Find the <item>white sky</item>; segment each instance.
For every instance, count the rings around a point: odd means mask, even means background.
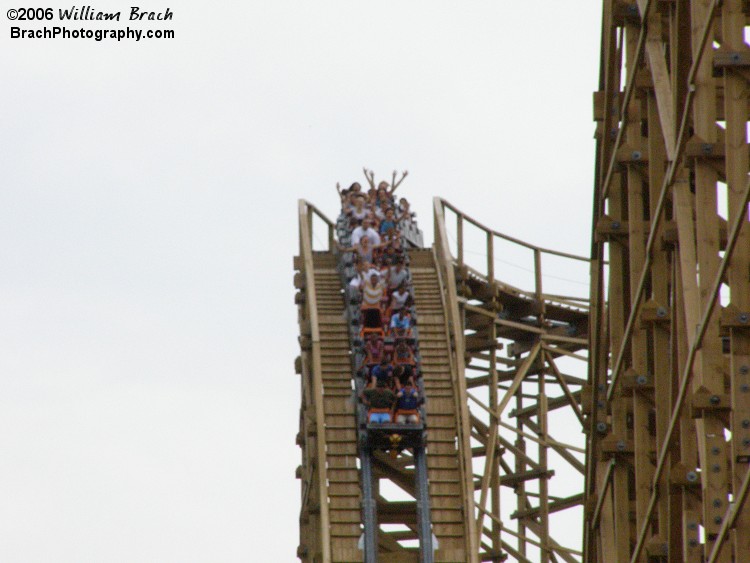
[[[293,477],[300,458],[294,439],[298,426],[299,384],[292,362],[298,353],[291,257],[297,253],[296,199],[308,198],[333,216],[338,208],[333,185],[360,179],[363,164],[388,177],[393,169],[411,171],[402,188],[431,241],[431,196],[440,195],[494,228],[531,242],[581,254],[588,253],[594,152],[591,101],[598,80],[600,2],[360,2],[226,1],[173,3],[174,21],[160,27],[175,29],[174,41],[10,40],[11,22],[4,18],[0,38],[0,341],[0,556],[1,562],[96,561],[296,561],[299,484]],[[93,8],[128,12],[130,3],[108,0]]]

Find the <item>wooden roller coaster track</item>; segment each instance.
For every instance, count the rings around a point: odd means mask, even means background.
[[[745,41],[750,5],[744,0],[603,0],[600,85],[593,98],[597,145],[591,253],[588,259],[536,247],[489,229],[439,198],[434,203],[435,232],[433,249],[412,249],[416,303],[423,323],[430,514],[436,549],[428,554],[418,548],[412,504],[377,499],[376,511],[404,528],[392,532],[381,526],[376,540],[382,560],[489,561],[684,562],[750,561],[750,304],[749,147],[750,48]],[[312,218],[321,214],[310,204],[300,203],[300,256],[296,259],[301,349],[302,403],[300,429],[302,497],[300,557],[306,561],[360,561],[362,471],[357,461],[350,366],[330,243],[322,252],[312,252]],[[407,457],[396,464],[381,455],[374,478],[391,481],[407,492],[414,488],[414,470]],[[591,281],[584,298],[550,287],[566,281]],[[329,243],[333,241],[333,223],[323,221]],[[515,281],[517,269],[525,271],[525,281]]]
[[[442,200],[435,199],[435,243],[432,249],[413,248],[408,251],[418,324],[427,420],[426,467],[434,552],[425,555],[416,544],[415,501],[389,500],[377,493],[375,510],[378,514],[377,555],[384,561],[501,561],[510,556],[519,561],[579,561],[584,475],[581,398],[587,360],[588,316],[587,298],[544,293],[542,284],[551,269],[541,270],[546,259],[558,260],[556,272],[565,272],[564,263],[576,263],[588,273],[588,259],[535,247],[485,227]],[[311,204],[300,201],[300,254],[296,259],[301,351],[297,366],[303,380],[298,443],[302,449],[302,463],[297,473],[302,482],[300,557],[303,561],[363,561],[364,524],[363,469],[357,458],[358,449],[352,371],[344,309],[345,305],[333,250],[334,225]],[[373,479],[378,483],[389,481],[409,495],[415,496],[415,462],[407,453],[395,458],[377,452],[372,462]],[[500,281],[495,274],[504,257],[521,253],[528,262],[531,290],[526,291]],[[321,251],[312,251],[314,220],[324,231],[316,239],[329,241]],[[515,500],[501,504],[501,488],[511,492]],[[551,533],[555,522],[566,522],[564,534]],[[466,255],[482,254],[483,260],[475,265]],[[578,446],[559,439],[561,431],[566,440],[581,442]]]

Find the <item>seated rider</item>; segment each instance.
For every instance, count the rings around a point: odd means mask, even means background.
[[[403,309],[409,300],[410,294],[407,288],[406,282],[404,280],[391,295],[390,309],[393,312],[399,311]]]
[[[382,279],[385,284],[387,290],[387,280],[390,269],[390,265],[391,259],[389,256],[385,255],[379,258],[379,273]]]
[[[388,360],[384,355],[379,364],[378,364],[372,368],[370,372],[371,378],[370,383],[370,387],[376,386],[378,382],[382,381],[387,387],[390,383],[393,369]]]
[[[380,276],[380,272],[371,266],[369,262],[361,261],[363,262],[357,262],[357,270],[353,277],[349,282],[349,286],[353,289],[362,289],[372,275]]]
[[[394,291],[403,283],[408,282],[408,271],[404,266],[404,262],[403,258],[399,256],[394,259],[394,264],[390,267],[388,277],[388,286],[389,290]]]
[[[364,346],[366,355],[365,364],[368,366],[374,366],[381,363],[384,358],[384,340],[374,333],[371,333]]]
[[[399,309],[392,315],[390,323],[390,335],[398,338],[402,338],[411,336],[411,318],[404,308]]]
[[[362,301],[361,308],[363,312],[363,322],[365,327],[370,328],[378,328],[383,329],[382,322],[382,302],[386,294],[385,288],[385,284],[381,282],[378,274],[372,273],[366,284],[362,287]]]
[[[388,208],[385,212],[385,217],[381,222],[379,228],[379,233],[382,237],[386,237],[390,238],[393,230],[394,232],[397,226],[394,212],[393,208]]]
[[[347,189],[342,190],[339,183],[336,184],[337,193],[338,192],[341,199],[342,209],[346,214],[353,205],[356,198],[362,196],[361,187],[359,183],[355,182]]]
[[[371,270],[369,272],[369,277],[363,288],[363,305],[374,308],[380,306],[385,290],[385,285],[381,282],[379,272]]]
[[[352,223],[357,224],[367,217],[368,213],[368,210],[365,205],[365,200],[364,196],[358,196],[354,201],[353,206],[346,212],[350,215]]]
[[[411,212],[409,203],[406,198],[402,197],[399,201],[398,210],[398,220],[409,223],[413,221],[415,214]]]
[[[360,225],[352,231],[351,240],[352,245],[355,246],[359,245],[361,239],[366,236],[374,246],[381,244],[381,238],[375,229],[372,228],[372,223],[369,218],[365,218]]]
[[[401,364],[407,364],[412,366],[416,365],[416,362],[413,351],[404,338],[399,338],[394,350],[394,362],[396,365]]]
[[[363,196],[362,189],[361,191],[361,186],[357,181],[351,184],[348,190],[347,206],[354,206],[356,199]]]
[[[339,250],[346,252],[355,252],[357,262],[364,262],[373,263],[374,251],[385,245],[381,244],[373,245],[368,237],[362,237],[358,245],[348,248],[344,248],[339,245]]]
[[[391,422],[391,414],[396,395],[386,385],[385,380],[378,379],[375,387],[365,389],[362,393],[362,398],[363,402],[368,408],[368,422],[373,423],[386,423]]]
[[[389,184],[385,181],[381,181],[378,186],[376,193],[376,204],[379,208],[384,210],[391,205],[392,201],[391,193],[389,190]]]
[[[398,255],[402,255],[403,253],[401,235],[401,230],[393,230],[390,238],[384,242],[384,249],[380,252],[391,253]]]
[[[414,385],[410,378],[401,388],[396,395],[396,422],[399,424],[415,424],[419,422],[419,415],[418,411],[419,399],[419,394],[418,390]]]

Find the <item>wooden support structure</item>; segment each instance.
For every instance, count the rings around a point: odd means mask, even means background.
[[[583,400],[587,436],[584,544],[584,561],[746,561],[750,555],[750,505],[745,506],[750,462],[750,229],[748,225],[749,151],[747,139],[750,84],[750,47],[744,42],[749,6],[741,0],[604,0],[599,90],[593,95],[597,145],[591,257],[591,321],[588,387]]]
[[[463,377],[461,394],[462,414],[468,418],[473,446],[469,475],[475,489],[472,511],[476,519],[476,530],[480,559],[490,562],[500,550],[519,561],[580,561],[580,538],[554,533],[560,522],[580,522],[584,495],[584,442],[581,432],[584,419],[582,399],[587,361],[589,313],[586,278],[590,268],[589,259],[537,247],[486,227],[440,198],[434,199],[435,249],[441,268],[456,353]],[[577,266],[582,296],[545,292],[569,265]],[[528,265],[528,276],[518,286],[505,283],[513,259]],[[575,492],[562,494],[559,485],[577,483]],[[469,241],[484,241],[480,246],[471,247]],[[550,260],[555,260],[555,267],[542,268]],[[563,442],[578,439],[579,444]]]

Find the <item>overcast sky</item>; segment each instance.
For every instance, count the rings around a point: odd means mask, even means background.
[[[583,254],[588,253],[594,154],[591,101],[598,77],[600,2],[518,2],[229,1],[172,3],[173,22],[129,24],[136,29],[175,29],[176,39],[156,41],[10,40],[11,21],[4,19],[0,41],[0,383],[0,558],[2,562],[163,561],[173,562],[296,561],[300,484],[293,477],[301,456],[294,442],[298,424],[299,384],[292,362],[298,353],[292,258],[297,252],[297,199],[306,197],[334,217],[338,208],[334,185],[360,179],[362,165],[389,177],[393,169],[410,171],[400,191],[411,200],[427,239],[431,240],[431,198],[439,194],[495,229],[538,244]],[[94,9],[129,13],[129,3],[107,0]],[[125,28],[126,22],[110,26],[79,22],[74,28]],[[141,7],[162,12],[168,5],[155,3]],[[17,6],[5,0],[1,14]]]

